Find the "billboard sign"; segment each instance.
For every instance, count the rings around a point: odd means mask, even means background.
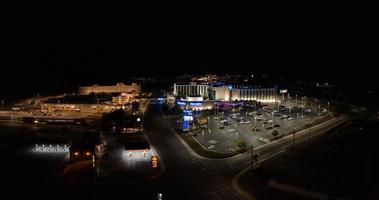
[[[192,110],[183,110],[183,116],[192,116]]]
[[[190,127],[190,123],[193,119],[192,112],[192,110],[183,110],[183,128],[182,126],[183,131],[189,131]]]

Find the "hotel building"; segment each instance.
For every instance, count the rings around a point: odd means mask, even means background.
[[[181,97],[194,96],[201,96],[205,98],[210,100],[221,101],[247,101],[254,100],[265,103],[275,102],[277,98],[277,87],[260,88],[256,87],[234,87],[231,85],[219,85],[215,86],[209,85],[196,85],[196,83],[191,83],[189,84],[174,84],[174,90],[173,94]]]
[[[123,83],[117,83],[116,85],[108,86],[102,86],[95,84],[91,86],[80,86],[79,89],[79,95],[87,95],[93,92],[94,93],[137,93],[137,94],[141,93],[141,87],[140,85],[136,83],[132,83],[131,85],[126,85]]]

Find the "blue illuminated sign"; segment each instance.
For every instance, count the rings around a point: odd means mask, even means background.
[[[164,101],[164,98],[160,97],[161,98],[157,98],[158,101]]]
[[[192,116],[192,110],[183,110],[183,115],[186,116]]]
[[[187,104],[185,102],[179,101],[176,103],[181,106],[185,106]]]
[[[200,106],[203,104],[200,102],[190,102],[189,105],[192,106]]]
[[[183,130],[189,130],[189,121],[183,121]]]

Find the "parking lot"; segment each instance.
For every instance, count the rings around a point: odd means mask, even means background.
[[[240,108],[226,109],[219,110],[218,113],[210,114],[209,118],[208,128],[199,129],[194,133],[194,138],[207,149],[222,153],[230,153],[238,150],[237,141],[241,142],[246,144],[246,148],[259,146],[271,142],[292,131],[306,128],[306,126],[316,122],[329,115],[326,109],[316,106],[304,106],[289,102],[286,101],[278,105],[277,103],[268,105],[264,105],[258,108],[245,106]]]

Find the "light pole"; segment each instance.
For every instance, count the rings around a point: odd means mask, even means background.
[[[327,102],[328,110],[327,110],[329,113],[329,104],[330,106],[329,102],[330,101]]]
[[[254,128],[256,134],[256,128],[257,130],[256,123],[256,117],[254,117],[254,118],[255,123]]]
[[[295,104],[297,104],[297,99],[298,95],[296,93],[295,98]]]
[[[302,110],[301,108],[302,112],[302,116],[303,118],[304,108],[304,97],[302,97],[302,106],[301,104]]]

